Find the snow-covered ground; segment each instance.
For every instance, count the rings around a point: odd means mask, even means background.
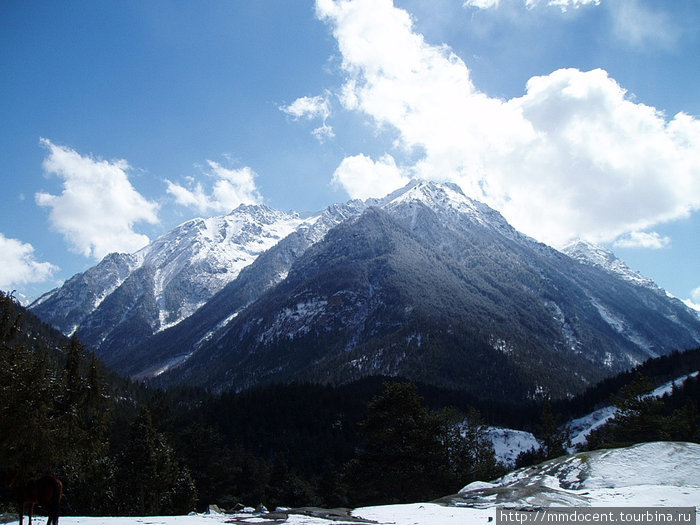
[[[653,442],[622,448],[584,452],[547,461],[538,465],[517,470],[491,483],[476,482],[467,486],[457,495],[446,499],[452,505],[482,508],[490,508],[496,505],[510,507],[535,506],[539,507],[562,506],[666,506],[686,507],[700,505],[700,444],[672,442]]]
[[[497,461],[509,467],[514,465],[516,460],[521,453],[534,449],[539,449],[540,446],[533,434],[529,432],[499,427],[489,427],[487,430],[488,437],[493,446]]]
[[[570,421],[566,426],[569,432],[571,445],[568,450],[571,454],[580,446],[586,444],[588,436],[592,431],[604,425],[617,414],[617,408],[614,406],[606,406],[585,416]],[[673,385],[680,386],[690,377],[696,377],[700,372],[695,372],[679,377],[660,386],[647,395],[657,397],[661,397],[672,392]]]
[[[401,525],[445,525],[486,524],[490,517],[495,519],[495,510],[486,510],[459,508],[427,503],[371,507],[356,510],[346,521],[336,521],[298,514],[289,514],[285,521],[254,514],[194,514],[187,516],[141,517],[60,517],[59,525],[192,525],[248,524],[323,525],[334,525],[366,523]],[[41,517],[41,525],[44,525],[45,518]]]
[[[490,483],[478,482],[470,484],[456,495],[447,497],[437,503],[419,503],[357,508],[345,519],[333,520],[291,512],[267,515],[250,513],[230,514],[192,514],[188,516],[156,517],[61,517],[60,525],[198,525],[245,524],[332,525],[363,522],[381,525],[484,525],[495,519],[496,507],[505,508],[573,506],[582,507],[630,507],[635,506],[692,507],[700,504],[700,445],[692,443],[654,442],[623,448],[581,453],[548,461],[539,465],[518,470]],[[700,515],[696,506],[696,517]]]

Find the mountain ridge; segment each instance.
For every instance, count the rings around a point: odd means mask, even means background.
[[[413,379],[476,389],[487,386],[484,376],[504,378],[489,385],[495,390],[510,387],[523,397],[553,393],[565,396],[606,375],[672,350],[689,348],[700,343],[700,320],[659,288],[625,274],[626,264],[604,253],[607,266],[586,255],[581,245],[569,256],[518,232],[495,210],[468,197],[455,185],[415,181],[384,198],[332,205],[323,212],[303,219],[297,214],[282,214],[286,234],[268,235],[269,245],[241,266],[235,275],[188,315],[168,326],[157,306],[157,293],[138,293],[157,289],[155,265],[142,265],[140,273],[133,271],[96,307],[96,330],[86,321],[81,329],[96,333],[117,310],[123,323],[98,342],[103,360],[120,371],[142,379],[157,377],[164,385],[191,380],[203,385],[216,376],[211,388],[244,388],[260,380],[304,380],[340,382],[371,373],[404,374]],[[111,256],[80,277],[84,281],[102,265],[117,276],[125,274],[134,256]],[[554,364],[575,379],[560,377],[544,363]],[[480,376],[470,369],[469,359],[476,359],[483,368]],[[271,208],[238,209],[239,215],[256,210],[273,215]],[[269,234],[259,220],[255,234]],[[40,299],[37,310],[48,302]]]

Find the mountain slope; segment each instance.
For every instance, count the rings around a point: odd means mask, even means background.
[[[682,304],[673,302],[658,291],[636,285],[595,266],[580,263],[515,231],[497,212],[464,196],[455,186],[422,183],[412,185],[375,203],[356,220],[347,220],[305,251],[293,264],[286,278],[244,309],[216,324],[216,338],[202,341],[179,367],[162,376],[162,381],[206,384],[214,388],[244,388],[261,381],[299,379],[341,382],[372,374],[402,375],[415,380],[470,390],[488,397],[512,395],[522,398],[546,392],[568,396],[609,373],[627,368],[651,356],[696,345],[700,338],[700,323]]]
[[[157,239],[135,254],[110,254],[96,266],[72,278],[61,287],[46,294],[29,306],[33,312],[66,334],[76,332],[84,342],[96,349],[109,362],[118,361],[120,354],[154,334],[185,319],[227,284],[235,279],[244,267],[305,222],[298,215],[280,212],[265,206],[240,206],[229,215],[188,221]]]
[[[618,258],[610,251],[598,245],[580,239],[566,245],[562,248],[562,252],[584,264],[589,264],[601,268],[626,280],[657,291],[661,291],[660,287],[652,280],[629,268],[623,261]]]
[[[119,371],[141,378],[157,376],[187,359],[202,346],[219,339],[228,323],[269,289],[285,279],[293,262],[311,246],[323,238],[331,228],[359,215],[367,207],[362,201],[352,201],[344,205],[333,205],[318,216],[301,224],[296,230],[258,257],[252,264],[241,271],[237,279],[227,285],[192,315],[181,322],[128,349],[128,359],[115,359],[112,363]]]
[[[414,182],[384,198],[332,206],[319,215],[306,220],[262,206],[238,208],[230,216],[187,222],[134,255],[113,255],[36,302],[33,311],[66,331],[73,329],[116,370],[140,378],[156,378],[164,384],[186,383],[206,385],[212,389],[245,388],[261,381],[306,380],[339,383],[373,374],[400,375],[419,381],[466,390],[490,398],[512,395],[520,399],[545,394],[568,396],[605,377],[655,356],[700,345],[700,319],[684,305],[634,273],[612,255],[583,244],[566,255],[515,231],[497,211],[467,197],[455,185]]]

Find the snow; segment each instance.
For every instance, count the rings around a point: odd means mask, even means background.
[[[590,264],[602,268],[610,273],[614,274],[623,279],[638,285],[657,291],[663,290],[654,281],[631,269],[622,260],[617,258],[613,252],[599,245],[580,239],[578,239],[564,246],[560,251],[584,264]]]
[[[581,488],[593,489],[650,486],[659,485],[662,481],[665,486],[680,487],[693,484],[700,489],[700,444],[665,442],[653,442],[624,448],[598,451],[585,455],[588,459],[588,470],[585,480],[581,482]]]
[[[520,453],[528,451],[532,449],[539,449],[539,444],[535,436],[531,433],[519,430],[497,427],[489,427],[487,430],[487,435],[493,446],[497,461],[509,466],[514,465],[516,460]]]
[[[514,508],[525,506],[645,506],[652,505],[675,506],[695,506],[700,500],[700,444],[673,442],[641,443],[625,448],[592,451],[559,458],[513,472],[487,485],[469,484],[457,495],[447,499],[453,504],[481,508],[492,508],[494,503],[500,506]]]
[[[158,302],[161,330],[174,325],[188,317],[207,300],[238,276],[241,270],[252,263],[261,254],[306,223],[298,214],[281,212],[262,206],[241,206],[228,215],[187,221],[145,247],[137,254],[143,264],[155,268],[154,285],[154,294]],[[195,290],[179,304],[171,304],[169,311],[166,296],[172,282],[176,288],[184,286]]]
[[[192,513],[187,516],[120,517],[83,517],[65,516],[60,519],[61,525],[205,525],[271,523],[294,525],[327,525],[363,522],[381,525],[471,525],[486,524],[495,519],[497,508],[514,509],[533,506],[620,507],[695,507],[700,501],[700,444],[673,442],[656,442],[640,444],[625,448],[594,451],[559,458],[513,472],[493,482],[475,482],[466,486],[457,494],[432,503],[425,502],[357,508],[350,513],[353,521],[340,519],[331,520],[300,510],[286,510],[273,514],[254,513],[251,507],[240,513]],[[700,514],[696,507],[696,517]]]
[[[588,435],[594,430],[606,424],[609,420],[613,418],[617,410],[614,406],[606,406],[580,418],[574,419],[567,424],[570,434],[571,447],[568,449],[571,453],[579,446],[584,445],[587,441]]]
[[[583,417],[572,420],[566,426],[570,433],[570,437],[571,447],[567,450],[572,453],[580,446],[585,444],[590,433],[594,430],[604,425],[615,416],[617,409],[613,406],[605,406]],[[647,395],[654,397],[660,397],[671,393],[674,384],[678,386],[682,385],[688,377],[696,377],[700,371],[695,372],[679,377],[660,386]]]
[[[673,387],[673,385],[680,386],[690,377],[697,377],[700,372],[696,371],[690,374],[685,375],[668,382],[652,391],[649,395],[655,397],[661,397],[667,394],[671,394]]]
[[[486,510],[449,507],[431,503],[415,503],[417,504],[396,505],[377,507],[369,507],[355,510],[352,514],[353,521],[337,521],[298,514],[290,514],[285,521],[272,521],[259,515],[249,514],[193,514],[186,516],[126,517],[75,517],[69,516],[61,517],[59,523],[63,525],[192,525],[247,524],[261,523],[265,524],[282,523],[290,525],[337,525],[358,523],[358,519],[369,520],[379,525],[395,524],[400,525],[462,525],[470,523],[487,523],[491,517],[495,519],[495,510]]]

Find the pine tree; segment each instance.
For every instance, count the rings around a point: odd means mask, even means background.
[[[440,438],[440,421],[425,407],[413,384],[407,383],[386,383],[382,394],[374,398],[368,408],[368,415],[362,425],[366,438],[363,448],[356,459],[349,466],[349,480],[354,498],[364,504],[415,501],[438,496],[439,481],[450,470],[449,457]]]
[[[611,396],[617,409],[615,417],[605,426],[591,433],[588,440],[588,448],[597,448],[625,446],[637,443],[665,439],[664,430],[667,425],[662,413],[663,407],[663,401],[657,397],[649,395],[652,389],[652,384],[644,375],[638,372],[633,381],[621,388],[619,395]]]
[[[539,434],[541,446],[539,453],[539,460],[545,460],[561,456],[566,454],[566,447],[568,442],[568,438],[565,427],[562,424],[562,420],[553,411],[551,401],[547,398],[544,402],[537,430]]]
[[[447,428],[446,432],[450,439],[450,449],[453,467],[455,471],[457,479],[463,486],[473,481],[486,481],[494,479],[505,473],[505,468],[497,462],[493,445],[488,435],[487,428],[480,413],[472,407],[466,419],[460,414],[453,411],[448,411],[446,417]],[[462,424],[458,424],[461,418]],[[458,434],[454,434],[455,430]]]
[[[18,465],[20,477],[27,477],[48,468],[56,462],[58,451],[57,431],[59,424],[52,412],[52,403],[56,381],[55,369],[49,357],[47,349],[39,346],[33,348],[25,341],[20,340],[23,330],[23,320],[19,307],[12,296],[0,293],[0,461],[6,465]]]
[[[88,363],[85,348],[76,336],[72,336],[66,351],[66,361],[61,379],[61,393],[56,403],[62,415],[63,442],[66,446],[62,454],[62,464],[61,469],[66,487],[66,496],[70,498],[74,511],[84,514],[97,514],[114,506],[114,499],[111,490],[115,473],[115,463],[109,453],[110,413],[109,400],[105,394],[104,381],[99,371],[99,362],[93,352]]]
[[[649,380],[641,374],[637,374],[634,381],[622,388],[620,395],[613,398],[618,411],[611,425],[611,429],[614,435],[614,440],[619,444],[630,444],[647,441],[652,441],[661,438],[660,430],[663,426],[660,421],[663,402],[657,397],[649,395],[653,388]]]
[[[180,468],[174,452],[165,435],[157,430],[153,423],[150,412],[146,407],[142,407],[131,424],[128,444],[119,459],[118,470],[118,479],[122,482],[119,488],[120,510],[131,515],[145,515],[170,514],[181,508],[183,500],[190,503],[196,500],[196,492],[189,472]],[[175,501],[176,494],[179,500]]]

